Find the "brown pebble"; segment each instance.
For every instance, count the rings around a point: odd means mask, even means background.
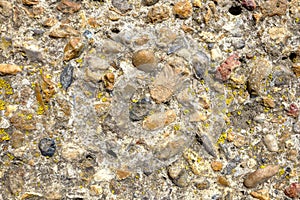
[[[211,164],[211,166],[214,171],[218,171],[222,170],[223,164],[221,162],[217,161],[213,161]]]
[[[147,16],[149,18],[150,22],[154,23],[158,23],[166,20],[169,18],[169,9],[165,6],[155,6],[151,8],[148,13]]]
[[[22,0],[22,3],[25,5],[35,5],[39,3],[39,0]]]
[[[84,45],[81,40],[80,38],[72,38],[72,40],[71,38],[65,47],[64,50],[64,61],[68,61],[74,58],[78,57],[81,52],[82,48],[83,50]]]
[[[56,18],[50,17],[51,18],[47,18],[43,23],[43,26],[47,27],[51,27],[55,25],[58,21]]]
[[[63,0],[58,4],[57,9],[63,13],[67,14],[67,13],[71,14],[79,11],[81,7],[81,4],[71,1],[67,0]]]
[[[186,0],[178,2],[174,5],[173,9],[173,13],[177,16],[182,19],[186,19],[190,17],[191,17],[191,16],[193,12],[192,5],[190,1]]]
[[[292,67],[293,72],[295,73],[296,77],[300,77],[300,63],[296,63],[298,64],[294,64]]]
[[[218,176],[218,179],[217,180],[220,185],[227,187],[231,186],[230,185],[229,181],[224,177],[222,176]]]
[[[118,179],[119,180],[123,180],[127,178],[131,175],[131,172],[126,170],[118,169],[116,171],[116,175]]]
[[[270,198],[269,194],[267,190],[260,190],[256,191],[253,191],[250,193],[253,197],[258,199],[261,200],[270,200]]]
[[[263,97],[263,103],[265,107],[274,108],[275,107],[275,103],[274,100],[268,97]]]
[[[147,130],[156,130],[164,127],[168,125],[174,121],[175,121],[176,117],[176,114],[174,110],[170,110],[163,112],[155,113],[147,117],[143,122],[143,128]]]
[[[133,54],[132,61],[133,65],[140,70],[147,72],[149,72],[153,71],[156,67],[156,59],[154,54],[151,50],[145,49],[137,51]]]
[[[63,24],[64,25],[61,25],[55,29],[52,30],[49,34],[50,37],[59,38],[63,38],[73,36],[79,36],[80,34],[80,32],[71,27],[71,26]]]
[[[277,173],[279,169],[279,166],[277,165],[270,165],[263,168],[257,169],[256,171],[251,173],[246,177],[244,181],[244,185],[248,188],[253,188],[257,186],[257,185],[266,181]]]
[[[15,74],[22,71],[22,70],[18,65],[10,64],[0,64],[0,74],[5,74],[3,75],[10,74]]]
[[[284,190],[285,195],[286,195],[291,198],[295,198],[299,197],[300,193],[300,183],[292,183],[291,185]]]

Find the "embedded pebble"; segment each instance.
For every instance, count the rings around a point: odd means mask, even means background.
[[[159,129],[164,127],[168,125],[174,121],[175,121],[176,117],[176,114],[174,110],[167,110],[169,111],[161,112],[160,112],[152,114],[146,118],[143,122],[143,128],[146,130],[151,130],[151,131]]]
[[[222,162],[217,161],[213,161],[211,164],[211,166],[214,171],[218,171],[222,170],[223,165]]]
[[[278,143],[276,137],[274,135],[270,134],[269,134],[265,136],[264,136],[263,140],[268,150],[272,152],[277,152],[279,149]]]
[[[168,173],[171,178],[173,183],[178,186],[180,187],[184,187],[188,186],[188,175],[182,164],[178,162],[176,162],[174,163],[168,167]]]
[[[133,9],[132,3],[131,5],[129,1],[119,0],[112,0],[112,5],[122,13],[130,12],[129,11]]]
[[[79,11],[81,7],[81,5],[82,4],[71,1],[67,0],[63,0],[57,5],[57,9],[63,13],[68,14],[72,14]]]
[[[217,180],[219,184],[226,187],[230,187],[230,183],[229,182],[226,178],[227,177],[222,176],[218,176]]]
[[[41,153],[43,156],[47,156],[52,157],[54,154],[56,150],[56,145],[54,139],[48,138],[44,138],[42,139],[41,139],[38,145],[39,148]]]
[[[79,56],[84,46],[83,42],[82,42],[81,38],[73,38],[69,40],[69,41],[66,45],[64,49],[64,61],[68,61]]]
[[[155,6],[150,9],[147,15],[147,16],[152,23],[159,23],[168,19],[169,17],[169,12],[168,8],[162,5],[163,6]]]
[[[73,80],[73,73],[74,67],[70,64],[68,64],[63,70],[60,76],[60,81],[62,85],[62,86],[66,91],[69,88]]]
[[[147,6],[151,6],[159,2],[159,0],[142,0],[142,3]]]
[[[81,147],[77,145],[72,143],[67,143],[69,144],[64,145],[61,150],[61,156],[66,160],[71,162],[72,161],[80,160],[81,156],[84,154],[85,150],[81,148]]]
[[[133,64],[136,68],[145,72],[150,72],[156,69],[156,59],[154,54],[151,50],[145,49],[141,50],[140,50],[134,53],[132,57],[132,62]]]
[[[241,6],[243,6],[247,9],[251,11],[255,10],[256,6],[255,0],[243,0],[241,4],[243,5]]]
[[[263,190],[253,191],[250,193],[253,197],[258,199],[261,200],[271,200],[270,197],[268,190],[267,190],[261,189]]]
[[[173,8],[173,13],[180,18],[185,19],[189,18],[192,15],[193,11],[192,5],[190,1],[186,0],[182,0],[184,1],[180,1],[176,3],[175,4]]]
[[[292,183],[291,185],[287,187],[284,191],[285,195],[286,195],[291,198],[296,198],[300,196],[300,183]]]
[[[224,81],[228,80],[233,70],[241,65],[241,64],[238,59],[239,59],[239,56],[236,54],[234,54],[230,56],[217,68],[216,77],[217,78]]]
[[[209,181],[205,179],[206,180],[194,180],[194,184],[196,188],[200,190],[204,190],[209,189],[210,185],[210,182]]]
[[[35,5],[39,3],[39,0],[22,0],[22,3],[25,5]]]
[[[296,76],[296,77],[300,77],[300,63],[296,63],[298,64],[293,64],[292,69],[294,73]]]
[[[253,172],[248,175],[247,176],[244,181],[244,185],[248,188],[253,188],[257,186],[257,185],[262,183],[266,181],[273,176],[277,174],[279,170],[279,166],[277,165],[269,165],[264,168],[260,168]]]
[[[20,66],[12,64],[0,64],[0,74],[8,75],[10,74],[14,75],[18,73],[19,72],[23,71],[22,70],[20,67]]]
[[[264,93],[266,86],[265,82],[264,81],[271,72],[272,68],[272,66],[268,60],[264,59],[258,59],[249,64],[253,66],[248,79],[248,92],[249,90],[250,94],[257,95],[265,94]]]

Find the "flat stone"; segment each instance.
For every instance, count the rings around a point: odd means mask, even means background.
[[[21,70],[20,66],[12,64],[6,64],[2,63],[4,64],[0,64],[0,74],[8,75],[7,74],[13,75],[17,74],[17,73],[22,71],[22,68]]]
[[[266,181],[273,176],[278,173],[279,167],[278,165],[269,165],[264,168],[260,168],[255,171],[251,173],[246,177],[244,181],[244,185],[248,188],[253,188],[257,186],[257,185],[262,183]]]
[[[129,171],[125,169],[117,169],[116,172],[116,176],[118,180],[123,180],[129,177],[132,173]]]
[[[68,14],[72,14],[79,11],[81,7],[81,5],[82,4],[71,1],[67,0],[63,0],[58,4],[57,9],[63,13]]]
[[[133,8],[132,4],[129,3],[129,1],[119,0],[112,0],[112,5],[122,13],[130,12],[129,11]]]
[[[255,198],[261,200],[270,200],[270,196],[268,191],[263,189],[262,190],[254,191],[253,190],[250,194]]]
[[[174,121],[175,121],[176,117],[176,114],[174,110],[167,110],[169,111],[155,113],[147,117],[143,122],[143,128],[147,130],[151,130],[151,131],[160,129],[168,125]]]
[[[185,1],[180,1],[176,3],[175,4],[173,8],[173,11],[174,15],[175,15],[182,19],[186,19],[192,16],[193,10],[191,2],[187,0],[183,0]]]
[[[70,143],[63,145],[63,147],[61,149],[61,154],[62,158],[64,158],[66,160],[71,162],[72,161],[80,160],[80,159],[84,153],[85,151],[85,150],[81,148],[81,147],[77,145],[72,143]]]
[[[74,36],[79,36],[80,34],[80,32],[68,25],[63,24],[56,28],[52,30],[49,34],[50,37],[59,38],[64,38]],[[48,26],[50,26],[54,23],[56,23],[54,18],[53,20],[50,19],[47,23]]]
[[[22,0],[22,3],[25,5],[37,5],[39,2],[39,0]]]

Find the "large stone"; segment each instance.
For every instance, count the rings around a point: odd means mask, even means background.
[[[277,173],[278,173],[279,167],[278,165],[270,165],[263,168],[257,169],[256,171],[251,173],[246,177],[244,181],[244,185],[248,188],[253,188],[257,186],[257,185],[262,183],[266,181]]]

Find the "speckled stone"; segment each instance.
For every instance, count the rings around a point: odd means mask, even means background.
[[[163,6],[155,6],[150,9],[147,15],[148,19],[153,23],[158,23],[164,21],[168,19],[170,14],[169,13],[169,9],[165,6],[161,5]]]

